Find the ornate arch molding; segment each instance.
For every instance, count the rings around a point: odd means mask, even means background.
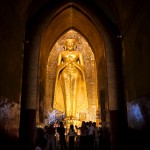
[[[51,17],[44,28],[44,29],[42,32],[41,40],[40,44],[41,56],[42,58],[42,52],[45,52],[45,56],[48,56],[50,50],[53,46],[56,40],[57,41],[58,40],[60,36],[64,34],[67,30],[71,29],[71,28],[78,32],[85,37],[85,38],[90,44],[96,57],[98,57],[97,60],[98,62],[99,60],[99,56],[100,58],[103,52],[104,54],[104,40],[100,29],[94,23],[84,12],[75,5],[71,4],[72,5],[67,5],[64,9],[64,7],[58,11]],[[99,45],[103,45],[103,50],[102,47],[100,49]]]
[[[46,27],[43,31],[41,39],[40,48],[41,55],[40,60],[41,58],[40,65],[40,72],[41,72],[40,76],[42,79],[46,79],[46,70],[48,58],[50,51],[57,40],[66,32],[71,29],[72,29],[78,32],[87,40],[91,47],[95,56],[95,58],[96,64],[100,64],[100,61],[105,61],[105,55],[104,40],[101,33],[100,33],[98,29],[94,24],[90,18],[85,15],[85,11],[83,14],[83,12],[72,5],[68,6],[65,8],[64,8],[58,12],[57,12],[54,18],[53,16],[51,21],[50,19]],[[98,68],[102,70],[103,69],[103,78],[102,75],[98,75],[100,80],[103,82],[99,84],[101,87],[107,84],[105,82],[106,75],[105,77],[105,71],[106,67],[102,66],[100,66],[104,68]],[[44,80],[44,84],[46,81],[47,80]],[[105,63],[101,64],[104,65]],[[98,74],[100,73],[99,71]]]

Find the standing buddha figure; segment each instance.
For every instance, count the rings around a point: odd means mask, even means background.
[[[65,46],[65,50],[59,53],[57,66],[56,77],[55,85],[54,96],[53,108],[65,113],[66,117],[65,119],[76,119],[77,117],[77,113],[79,113],[84,110],[88,108],[87,92],[86,88],[86,84],[84,68],[84,62],[83,57],[81,52],[75,50],[76,45],[75,43],[75,39],[69,39],[71,38],[67,39],[66,38]]]

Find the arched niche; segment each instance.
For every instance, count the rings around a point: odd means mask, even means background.
[[[46,70],[47,70],[48,58],[51,53],[51,51],[53,48],[56,42],[57,43],[57,42],[61,36],[68,32],[69,30],[73,30],[78,32],[78,34],[82,35],[84,39],[85,38],[90,47],[91,47],[94,58],[94,62],[96,67],[94,73],[96,74],[97,85],[96,85],[95,95],[97,95],[97,108],[96,108],[98,114],[101,114],[101,109],[97,109],[99,107],[100,108],[100,96],[99,96],[99,91],[101,91],[102,88],[106,92],[107,90],[107,80],[106,80],[106,59],[105,59],[105,43],[104,43],[104,38],[101,32],[100,27],[98,28],[97,25],[93,23],[85,13],[78,9],[75,6],[71,5],[69,8],[67,5],[66,8],[63,8],[63,10],[59,10],[59,12],[56,13],[55,17],[49,18],[49,22],[47,22],[47,25],[46,24],[44,29],[42,33],[42,36],[40,41],[40,81],[42,81],[43,82],[42,85],[44,85],[43,89],[44,93],[43,96],[41,98],[42,100],[40,100],[40,106],[43,106],[39,108],[41,111],[40,112],[43,112],[43,117],[39,117],[44,119],[48,117],[46,115],[49,107],[49,110],[51,110],[51,101],[48,92],[47,92],[47,73]],[[105,101],[107,101],[107,96],[106,97]],[[51,96],[54,96],[51,94]],[[101,116],[98,117],[101,118]],[[51,72],[51,70],[49,70]],[[95,103],[95,102],[92,102]],[[93,92],[94,93],[94,91]]]
[[[88,120],[95,121],[100,121],[100,118],[98,118],[98,114],[100,107],[98,102],[97,81],[97,70],[95,61],[95,57],[89,43],[86,40],[80,33],[71,29],[62,35],[54,45],[49,55],[47,67],[46,83],[46,87],[44,99],[44,109],[48,116],[47,121],[52,122],[56,122],[58,116],[58,120],[59,119],[63,116],[63,112],[61,115],[61,112],[57,111],[52,107],[53,103],[54,90],[56,74],[57,64],[58,54],[62,51],[64,51],[64,44],[67,37],[71,37],[75,39],[76,41],[76,51],[80,51],[82,53],[84,61],[85,74],[86,82],[87,93],[88,101],[88,109],[86,110],[82,110],[78,115],[78,119],[81,120],[90,121]],[[79,100],[82,101],[82,100],[83,99]]]
[[[36,17],[36,20],[30,21],[28,27],[27,25],[26,40],[24,58],[24,64],[22,96],[22,109],[32,109],[37,110],[37,122],[43,122],[45,117],[45,112],[44,103],[46,87],[46,71],[48,60],[49,54],[57,40],[66,32],[71,29],[79,32],[87,41],[89,43],[95,57],[95,61],[97,69],[97,80],[98,102],[102,106],[103,104],[103,110],[102,110],[104,118],[103,120],[105,121],[109,110],[115,110],[119,109],[118,103],[121,95],[122,95],[121,81],[120,74],[121,67],[120,62],[120,58],[121,54],[116,44],[116,37],[114,37],[114,27],[110,28],[108,22],[103,17],[99,18],[100,16],[93,15],[88,9],[84,9],[78,5],[74,3],[68,3],[57,9],[50,11],[42,16],[43,19]],[[120,92],[118,92],[118,88],[120,88]],[[119,74],[117,69],[117,68],[119,68]],[[119,59],[119,63],[117,62]]]

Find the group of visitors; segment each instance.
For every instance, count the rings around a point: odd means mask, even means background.
[[[84,150],[82,149],[91,150],[99,150],[99,144],[100,132],[100,128],[96,126],[96,122],[90,122],[92,121],[87,122],[83,121],[81,127],[78,128],[76,125],[76,129],[80,129],[80,136],[79,149]]]
[[[104,138],[105,137],[109,138],[107,137],[110,135],[107,135],[106,131],[107,130],[100,126],[96,126],[96,122],[89,121],[89,122],[82,121],[82,125],[80,127],[74,126],[72,123],[70,126],[69,131],[68,129],[66,133],[66,127],[65,129],[64,124],[61,120],[58,127],[54,127],[54,124],[50,124],[49,126],[46,125],[44,129],[38,129],[37,131],[36,146],[35,150],[58,150],[58,145],[60,150],[67,150],[69,147],[69,150],[76,150],[74,149],[82,150],[86,149],[87,150],[95,150],[104,149],[102,148],[109,150],[109,144],[110,144],[108,139]],[[56,135],[57,134],[59,135],[59,139],[58,140]]]

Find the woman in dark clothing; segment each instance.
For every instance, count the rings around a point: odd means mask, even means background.
[[[60,125],[57,129],[58,134],[59,132],[59,138],[60,142],[61,150],[67,150],[67,146],[65,136],[65,130],[63,122],[60,122]]]
[[[80,144],[79,149],[82,150],[89,148],[87,146],[88,129],[86,125],[86,123],[87,122],[83,121],[81,127],[77,128],[77,125],[76,128],[79,129],[80,129]]]
[[[69,148],[70,150],[74,150],[75,136],[77,135],[74,129],[74,125],[70,125],[69,134],[68,132],[69,138]]]

